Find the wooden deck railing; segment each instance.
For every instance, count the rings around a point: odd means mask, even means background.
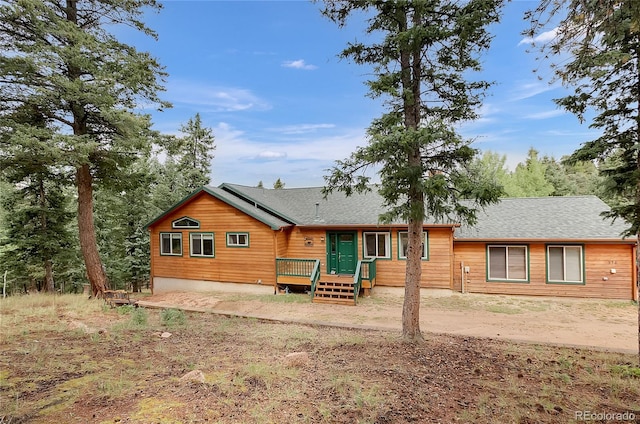
[[[375,286],[376,272],[376,259],[369,259],[359,260],[357,264],[353,282],[354,290],[354,303],[357,304],[357,299],[359,295],[360,290],[363,286],[363,280],[368,281],[367,288],[371,289]]]
[[[317,283],[320,277],[320,261],[315,259],[285,258],[276,258],[276,278],[277,284],[310,285],[312,297]]]
[[[278,285],[309,285],[312,299],[321,275],[320,266],[320,261],[315,259],[289,258],[276,258],[276,281]],[[376,258],[370,259],[358,260],[353,280],[354,296],[354,303],[357,303],[357,299],[361,288],[371,289],[375,286],[376,278]]]

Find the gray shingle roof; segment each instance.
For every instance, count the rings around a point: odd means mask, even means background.
[[[225,183],[219,187],[241,195],[285,217],[298,225],[367,225],[378,224],[378,216],[384,212],[382,197],[375,191],[362,194],[354,193],[350,198],[339,192],[335,192],[324,198],[321,187],[282,189],[266,189]],[[316,215],[316,202],[318,205]]]
[[[627,228],[627,224],[620,220],[606,220],[601,216],[602,212],[611,210],[606,204],[595,196],[567,196],[569,197],[508,198],[479,212],[477,224],[473,227],[464,226],[456,230],[456,239],[553,239],[576,240],[601,239],[620,239],[623,231]]]
[[[283,219],[258,208],[252,206],[236,196],[220,188],[208,186],[204,189],[215,197],[236,208],[244,212],[274,229],[275,230],[285,227],[292,225]]]
[[[518,198],[505,199],[478,212],[478,223],[473,227],[462,226],[456,229],[456,239],[504,240],[508,239],[551,240],[587,240],[591,239],[610,240],[621,239],[621,234],[628,225],[620,220],[606,220],[599,214],[610,209],[605,203],[595,196],[573,196],[568,197]],[[241,196],[251,203],[250,208],[257,210],[261,207],[270,211],[285,220],[297,225],[337,226],[342,225],[375,225],[379,223],[378,216],[384,212],[383,199],[376,190],[363,194],[354,193],[350,198],[339,192],[335,192],[324,198],[321,187],[282,189],[266,189],[225,183],[215,190],[224,191],[226,196]],[[426,220],[425,224],[434,224],[434,220]],[[316,202],[318,206],[316,216]]]

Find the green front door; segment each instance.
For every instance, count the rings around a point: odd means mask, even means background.
[[[354,274],[357,260],[357,238],[356,233],[350,232],[329,232],[327,235],[328,244],[327,242],[327,272],[333,274]]]

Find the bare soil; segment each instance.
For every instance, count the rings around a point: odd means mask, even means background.
[[[452,293],[448,291],[425,291],[421,298],[421,329],[426,332],[453,334],[511,340],[585,347],[633,353],[638,351],[638,337],[637,306],[630,301],[565,298],[552,298]],[[340,305],[312,304],[305,295],[296,294],[280,295],[276,297],[291,297],[290,301],[269,301],[268,296],[227,293],[183,293],[179,292],[159,294],[144,299],[143,303],[149,306],[176,307],[199,311],[211,311],[226,314],[309,324],[325,324],[366,329],[400,330],[401,324],[403,293],[400,289],[379,288],[373,297],[360,298],[357,307]]]
[[[394,298],[364,300],[356,307],[311,304],[305,297],[231,295],[221,293],[213,295],[165,295],[145,299],[168,307],[178,301],[193,309],[213,309],[220,313],[180,312],[173,309],[107,308],[99,301],[74,298],[26,296],[20,299],[0,300],[0,423],[458,423],[580,423],[585,416],[590,422],[640,422],[640,373],[636,355],[579,348],[522,343],[466,335],[426,333],[424,344],[402,344],[396,330],[398,316],[387,309]],[[469,319],[492,314],[505,320],[530,313],[530,299],[478,298],[467,304],[473,313]],[[229,309],[249,315],[271,314],[302,321],[333,322],[337,327],[228,316]],[[605,322],[633,305],[603,303],[592,306],[591,315],[601,315]],[[460,299],[445,297],[427,298],[433,310],[452,311]],[[192,370],[202,379],[183,379]],[[537,313],[563,309],[555,305]],[[471,329],[480,326],[478,322],[465,325]],[[422,325],[438,321],[430,317]]]

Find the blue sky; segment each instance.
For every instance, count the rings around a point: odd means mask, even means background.
[[[367,69],[336,57],[349,41],[364,39],[363,26],[356,22],[341,29],[319,14],[320,5],[302,1],[175,1],[165,1],[161,13],[148,13],[144,21],[159,34],[159,41],[125,33],[123,39],[157,58],[169,74],[163,98],[173,103],[173,108],[153,113],[154,128],[165,133],[179,134],[180,125],[199,112],[205,125],[213,130],[217,146],[212,166],[212,185],[228,182],[255,186],[260,180],[269,188],[278,177],[289,187],[322,186],[327,169],[337,160],[346,158],[357,146],[366,145],[365,131],[371,121],[383,112],[382,100],[366,97]],[[551,100],[567,92],[559,84],[549,85],[550,72],[542,67],[543,82],[532,70],[539,66],[520,32],[526,27],[522,13],[536,5],[536,1],[513,1],[506,5],[501,23],[491,28],[495,38],[490,51],[484,57],[483,77],[496,83],[488,93],[478,121],[464,125],[461,132],[464,136],[476,139],[474,146],[483,151],[490,150],[507,156],[511,168],[524,159],[531,146],[542,154],[559,158],[574,151],[581,143],[596,137],[597,133],[571,115],[559,110]]]

